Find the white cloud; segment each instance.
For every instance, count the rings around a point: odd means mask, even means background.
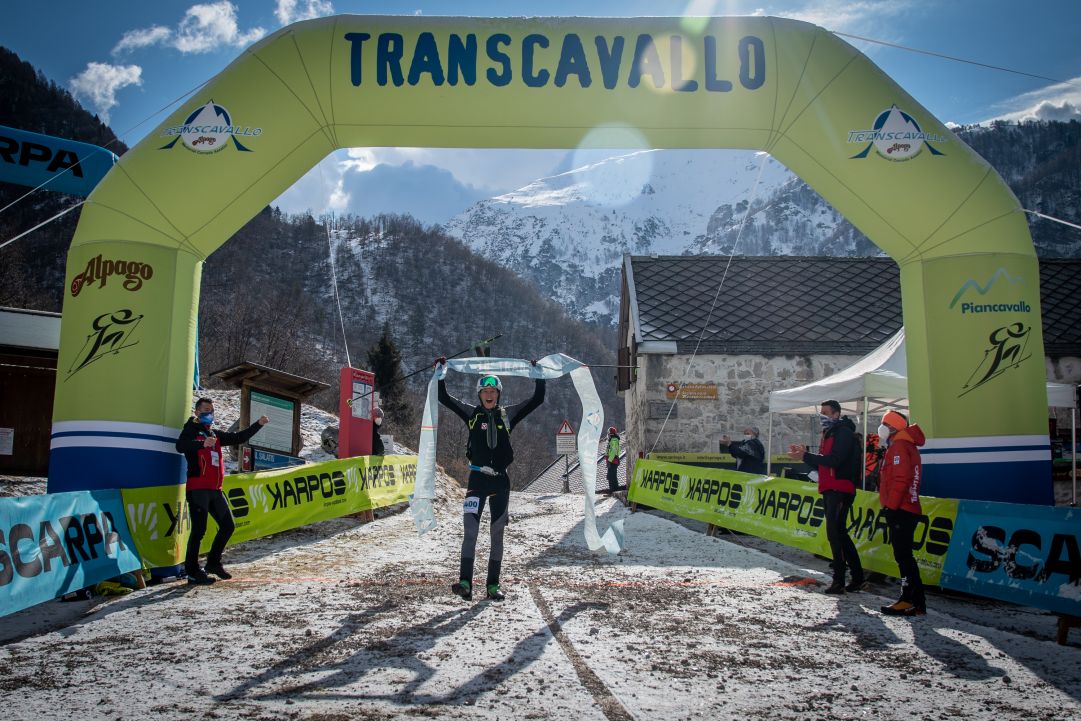
[[[175,47],[183,53],[202,53],[217,49],[223,45],[243,47],[263,37],[267,33],[263,28],[257,27],[243,33],[239,29],[237,22],[237,8],[231,2],[224,1],[215,3],[194,5],[187,10],[184,17],[179,23],[174,43]]]
[[[111,52],[115,56],[127,52],[155,45],[169,46],[183,53],[204,53],[219,49],[223,46],[244,47],[266,35],[264,28],[256,27],[244,32],[240,31],[237,20],[237,7],[230,2],[224,0],[216,3],[193,5],[187,10],[174,31],[164,26],[153,26],[126,32]],[[307,0],[308,7],[325,5],[317,0]],[[281,0],[282,4],[288,4],[286,0]]]
[[[126,32],[112,51],[113,56],[136,49],[164,43],[170,39],[172,32],[168,28],[161,26],[154,26],[147,28],[134,30]]]
[[[348,150],[348,159],[341,164],[348,170],[359,171],[369,170],[380,164],[396,166],[412,163],[418,166],[432,166],[449,171],[460,183],[489,192],[493,195],[505,193],[522,187],[539,178],[551,175],[567,154],[567,150],[456,148],[383,148],[354,148]]]
[[[102,63],[90,62],[84,71],[70,80],[70,88],[75,96],[88,102],[104,123],[109,123],[109,111],[117,104],[116,95],[117,91],[129,85],[141,85],[142,67],[135,65],[113,65]]]
[[[282,27],[299,21],[323,17],[335,13],[331,2],[323,0],[278,0],[275,14]]]
[[[901,0],[885,3],[874,0],[812,0],[795,9],[788,5],[776,8],[767,8],[768,14],[808,22],[833,31],[840,31],[865,33],[873,31],[881,31],[891,17],[911,13],[912,3]]]
[[[1033,91],[1028,92],[1004,102],[998,103],[997,107],[1003,109],[1002,113],[984,122],[992,120],[1005,120],[1014,122],[1033,120],[1057,120],[1066,121],[1076,119],[1081,120],[1081,76],[1062,83],[1058,83]]]

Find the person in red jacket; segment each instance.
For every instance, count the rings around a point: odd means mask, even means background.
[[[860,476],[863,455],[862,448],[855,438],[855,425],[850,419],[841,415],[841,406],[837,400],[825,400],[820,407],[820,419],[823,430],[819,454],[809,453],[806,446],[793,444],[789,448],[790,457],[817,468],[818,491],[824,498],[826,533],[832,556],[833,582],[826,590],[827,595],[861,591],[866,581],[856,546],[848,534],[847,525],[850,510],[855,499],[856,481]],[[851,582],[845,585],[845,567],[851,571]]]
[[[207,573],[212,573],[224,580],[232,577],[222,566],[221,559],[225,547],[235,527],[227,501],[222,491],[224,475],[222,452],[223,446],[239,445],[247,441],[270,421],[265,415],[245,430],[234,433],[213,430],[214,411],[213,402],[204,396],[196,402],[194,416],[187,421],[175,445],[176,449],[185,456],[187,463],[186,496],[191,524],[191,530],[186,550],[185,567],[189,584],[208,585],[215,581]],[[199,549],[206,531],[208,515],[213,517],[219,528],[207,557],[205,570],[198,565]]]
[[[901,574],[902,591],[900,600],[891,605],[880,607],[883,613],[889,615],[913,616],[926,614],[926,601],[918,566],[913,555],[914,532],[922,513],[919,491],[922,475],[922,465],[918,447],[925,443],[925,437],[918,425],[910,424],[905,416],[895,411],[889,411],[884,417],[878,430],[885,452],[880,463],[879,488],[880,505],[888,523],[890,540],[895,558]]]

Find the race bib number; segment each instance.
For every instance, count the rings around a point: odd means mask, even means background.
[[[474,514],[479,513],[481,499],[475,496],[471,496],[466,498],[463,504],[463,513],[467,514],[472,513]]]
[[[211,462],[212,466],[216,467],[220,465],[219,458],[219,452],[215,451],[210,451]]]

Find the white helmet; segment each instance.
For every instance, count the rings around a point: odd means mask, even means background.
[[[501,394],[503,389],[500,379],[496,376],[492,375],[484,375],[479,378],[477,382],[477,392],[479,393],[482,389],[487,387],[494,388]]]

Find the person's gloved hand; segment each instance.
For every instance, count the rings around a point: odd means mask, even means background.
[[[537,359],[532,359],[530,362],[532,366],[536,367],[538,363]]]
[[[441,356],[434,360],[435,361],[434,365],[445,365],[447,360],[445,356]]]

